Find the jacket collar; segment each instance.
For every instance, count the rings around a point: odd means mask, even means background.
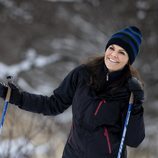
[[[111,72],[109,72],[109,71],[105,64],[104,65],[104,70],[106,77],[106,81],[113,81],[119,79],[123,74],[123,72],[124,74],[127,69],[127,66],[126,66],[122,69],[117,71]]]

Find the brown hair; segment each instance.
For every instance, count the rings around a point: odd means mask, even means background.
[[[90,75],[90,77],[88,81],[88,85],[92,88],[97,92],[103,91],[103,87],[106,83],[106,75],[103,75],[104,70],[104,56],[99,56],[91,59],[85,64],[88,71]],[[113,89],[116,89],[121,86],[126,82],[128,78],[132,76],[137,78],[138,79],[142,81],[140,75],[138,71],[129,64],[128,63],[125,67],[125,72],[120,78],[113,82]]]

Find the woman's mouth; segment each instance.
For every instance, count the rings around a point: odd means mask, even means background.
[[[119,62],[110,58],[107,59],[112,63],[119,63]]]

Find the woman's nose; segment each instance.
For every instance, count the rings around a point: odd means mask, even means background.
[[[114,57],[117,57],[117,52],[115,51],[113,51],[111,55]]]

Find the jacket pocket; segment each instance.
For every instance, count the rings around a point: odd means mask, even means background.
[[[111,144],[109,134],[107,128],[104,128],[104,136],[105,136],[108,147],[108,151],[110,155],[112,152]]]
[[[89,158],[89,157],[92,158],[98,158],[109,157],[113,158],[112,155],[113,157],[113,152],[111,142],[110,140],[108,131],[104,128],[100,128],[89,137],[88,138],[87,144],[86,146],[87,150],[86,148],[87,156]]]
[[[108,126],[112,126],[116,124],[120,118],[120,103],[115,101],[109,101],[109,102],[104,99],[102,100],[98,103],[96,103],[93,114],[94,118],[95,125],[96,127],[100,126],[104,126],[104,125]]]
[[[104,99],[100,101],[94,113],[95,117],[97,115],[101,107],[104,103],[106,103],[105,99]]]

